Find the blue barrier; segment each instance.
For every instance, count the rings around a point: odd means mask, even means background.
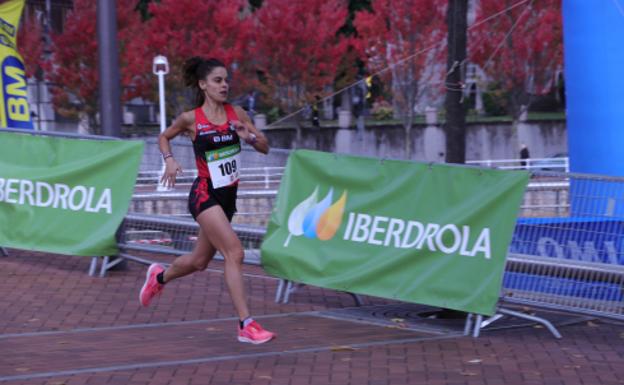
[[[597,263],[620,265],[624,265],[624,218],[584,217],[567,217],[565,218],[519,218],[516,225],[509,250],[513,254],[522,254]]]
[[[613,283],[546,276],[506,271],[503,278],[503,288],[510,290],[520,290],[534,293],[536,292],[567,297],[575,297],[603,301],[609,301],[620,302],[624,300],[621,285]]]

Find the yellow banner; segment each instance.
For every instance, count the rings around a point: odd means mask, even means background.
[[[27,85],[23,60],[17,51],[17,33],[21,14],[26,0],[8,0],[0,5],[0,128],[10,128],[33,129],[29,105],[27,97]]]

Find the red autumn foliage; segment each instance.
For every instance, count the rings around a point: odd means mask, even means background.
[[[338,30],[345,24],[348,13],[347,0],[311,0],[303,1],[281,0],[264,0],[260,9],[254,13],[256,34],[251,38],[250,51],[250,60],[261,75],[258,86],[269,99],[286,110],[291,111],[314,99],[316,95],[323,95],[327,88],[332,86],[341,68],[342,61],[349,52],[351,40],[343,35],[337,35]]]
[[[438,0],[407,0],[403,1],[383,0],[372,0],[372,12],[357,12],[354,24],[359,37],[359,47],[362,57],[371,73],[382,71],[379,75],[386,85],[392,85],[395,108],[399,107],[402,116],[407,119],[404,123],[411,125],[414,105],[425,91],[439,92],[439,85],[444,73],[446,23],[445,19],[446,3]]]
[[[508,96],[508,112],[516,118],[530,105],[532,96],[549,92],[554,85],[556,75],[562,67],[562,33],[561,0],[548,0],[532,1],[512,8],[516,1],[510,0],[481,0],[477,12],[476,23],[500,12],[505,11],[500,15],[471,29],[469,33],[469,51],[470,59],[481,66],[492,82],[497,83]]]
[[[63,115],[76,117],[81,113],[86,113],[90,118],[92,124],[95,114],[98,110],[99,92],[99,81],[98,46],[96,30],[96,2],[91,0],[74,0],[74,10],[66,18],[63,32],[52,36],[52,55],[49,60],[42,63],[46,73],[47,80],[52,83],[51,90],[56,111]],[[137,73],[130,71],[131,64],[136,62],[138,51],[127,48],[130,40],[142,35],[142,25],[139,13],[134,11],[134,2],[119,1],[116,6],[119,49],[121,84],[123,90],[121,99],[125,101],[143,92],[143,85],[137,80]]]
[[[26,15],[19,28],[17,42],[17,49],[24,61],[26,76],[31,77],[38,75],[39,70],[44,51],[44,43],[43,30],[40,23],[34,15]]]
[[[146,29],[144,35],[132,43],[132,48],[141,53],[133,65],[136,73],[142,73],[145,79],[152,84],[150,98],[157,102],[157,79],[152,73],[152,60],[157,55],[164,55],[168,59],[170,71],[166,78],[168,114],[178,114],[183,110],[193,107],[189,104],[183,80],[183,64],[189,57],[196,56],[207,58],[213,57],[222,61],[228,68],[232,81],[232,94],[241,93],[245,88],[245,83],[250,79],[239,72],[248,56],[248,38],[251,28],[249,17],[248,4],[246,0],[232,0],[223,2],[187,0],[160,0],[149,4],[150,19],[146,21]]]

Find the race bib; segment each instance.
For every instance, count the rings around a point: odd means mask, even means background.
[[[206,152],[206,158],[213,186],[215,189],[229,185],[239,180],[240,166],[240,157],[241,149],[240,144],[237,144],[212,151]]]

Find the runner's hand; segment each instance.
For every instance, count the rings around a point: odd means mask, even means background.
[[[171,187],[172,189],[175,185],[176,179],[177,174],[181,174],[183,172],[181,167],[176,160],[171,157],[166,159],[165,162],[166,165],[164,174],[161,179],[161,183],[166,187]]]
[[[251,131],[248,127],[247,123],[239,121],[235,120],[237,121],[232,121],[232,125],[235,127],[237,135],[238,135],[240,139],[246,142],[248,141],[251,133]]]

